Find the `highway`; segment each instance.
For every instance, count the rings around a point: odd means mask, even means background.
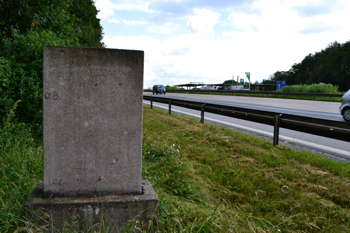
[[[194,98],[202,100],[212,100],[230,102],[252,105],[257,105],[266,106],[274,108],[284,108],[307,111],[321,112],[325,115],[330,115],[337,119],[342,120],[339,110],[340,103],[335,102],[315,101],[284,99],[272,98],[250,97],[237,96],[215,95],[183,94],[177,93],[167,93],[166,96],[169,97]],[[280,143],[290,147],[296,150],[303,150],[318,154],[324,157],[342,161],[350,162],[350,143],[318,136],[280,128]],[[273,135],[273,127],[266,125],[213,114],[209,113],[205,113],[205,121],[226,126],[242,132],[263,138],[272,141]],[[195,110],[173,106],[172,107],[172,112],[200,119],[200,112]],[[168,109],[168,105],[154,102],[153,106],[159,108]],[[149,101],[144,101],[145,104],[149,104]],[[143,94],[153,94],[147,92]]]

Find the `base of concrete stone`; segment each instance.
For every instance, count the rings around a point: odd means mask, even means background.
[[[155,225],[154,220],[158,213],[157,205],[159,200],[152,186],[148,180],[142,180],[143,194],[139,195],[113,195],[89,198],[80,197],[68,198],[44,198],[43,191],[44,187],[43,183],[39,183],[25,204],[26,216],[28,220],[41,230],[49,232],[76,231],[91,232],[103,230],[108,230],[108,232],[122,232],[127,229],[141,231],[145,230],[151,232],[155,230]]]

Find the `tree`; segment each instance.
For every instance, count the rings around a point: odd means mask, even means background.
[[[102,28],[100,24],[100,19],[96,18],[98,12],[92,0],[73,0],[72,4],[69,9],[70,13],[74,15],[79,19],[76,25],[79,30],[81,30],[82,34],[79,38],[79,44],[89,47],[105,47],[101,41],[103,36]]]
[[[16,29],[18,33],[23,34],[30,30],[32,27],[36,26],[37,30],[48,30],[57,34],[61,34],[65,36],[78,41],[80,46],[97,47],[102,47],[102,28],[100,24],[100,20],[96,18],[98,12],[92,0],[62,0],[58,1],[44,0],[13,0],[9,1],[5,0],[0,0],[0,40],[13,37],[12,29]]]
[[[225,80],[223,83],[223,85],[231,85],[236,83],[238,82],[232,79],[229,80]]]
[[[262,82],[262,84],[276,84],[278,80],[279,81],[286,81],[287,77],[286,72],[282,71],[278,71],[276,72],[272,75],[271,75],[269,79],[265,80],[265,78]]]
[[[295,63],[289,71],[276,71],[268,80],[264,80],[263,83],[274,83],[278,80],[285,81],[289,85],[310,84],[323,82],[338,86],[340,91],[347,91],[350,87],[350,41],[343,44],[341,44],[336,41],[329,44],[326,49],[316,53],[307,55],[300,63]]]
[[[44,0],[16,0],[8,1],[0,0],[0,36],[1,40],[0,47],[0,117],[5,118],[15,102],[20,99],[22,103],[18,105],[16,113],[17,118],[21,121],[30,123],[35,122],[41,124],[42,92],[42,63],[43,45],[47,44],[52,45],[84,46],[97,47],[102,47],[102,29],[96,16],[97,11],[91,0],[62,0],[58,1]]]
[[[3,39],[4,48],[2,52],[0,67],[0,114],[4,117],[11,108],[14,103],[18,100],[23,100],[16,112],[18,117],[22,121],[30,123],[34,121],[41,122],[40,114],[39,114],[42,107],[42,75],[43,65],[42,57],[44,44],[61,45],[78,45],[77,41],[69,40],[60,37],[51,31],[40,30],[42,31],[31,30],[22,35],[17,31],[13,29],[13,39]]]

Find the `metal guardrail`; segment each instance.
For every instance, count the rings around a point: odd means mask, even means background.
[[[250,94],[267,95],[271,95],[290,96],[300,96],[319,97],[341,97],[344,95],[342,94],[333,94],[313,93],[306,93],[286,92],[266,91],[254,91],[234,90],[235,91],[229,90],[175,90],[167,90],[167,92],[172,93],[189,93],[187,92],[194,93],[229,93],[236,94],[234,93],[241,94]],[[153,91],[148,91],[151,92]]]
[[[168,97],[163,96],[161,97],[149,95],[143,95],[143,100],[150,100],[150,105],[153,109],[153,102],[157,102],[169,104],[169,114],[171,114],[171,105],[174,105],[191,109],[200,110],[201,112],[200,122],[204,123],[204,113],[208,112],[231,117],[274,126],[274,136],[273,141],[274,145],[278,145],[279,135],[279,129],[280,127],[288,129],[311,134],[325,137],[345,141],[350,142],[350,123],[343,121],[333,120],[326,117],[318,116],[308,116],[304,114],[294,114],[292,110],[288,111],[283,111],[258,109],[255,107],[243,106],[235,103],[211,101],[207,100],[206,101],[195,99],[186,98]]]

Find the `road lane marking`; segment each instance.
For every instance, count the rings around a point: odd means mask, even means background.
[[[308,148],[311,148],[327,152],[331,154],[336,154],[346,158],[350,158],[350,152],[318,144],[310,142],[305,141],[287,136],[279,135],[279,139],[283,141],[287,141],[304,146]],[[273,133],[268,132],[248,127],[223,121],[208,117],[205,117],[205,120],[218,123],[221,124],[248,131],[252,132],[273,138]],[[172,109],[172,112],[177,112],[182,114],[191,116],[195,118],[200,119],[200,116],[195,114],[190,113],[174,109]],[[153,104],[153,106],[163,109],[168,110],[168,107],[164,107],[160,105],[156,104]]]

